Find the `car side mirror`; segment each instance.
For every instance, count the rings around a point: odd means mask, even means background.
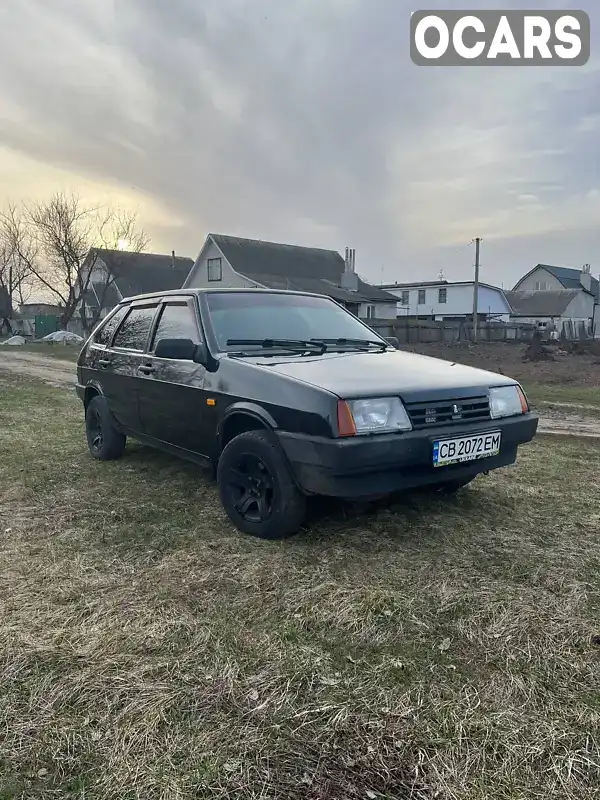
[[[193,358],[193,361],[204,366],[209,366],[209,355],[207,347],[205,343],[201,343],[196,345],[195,346],[195,350]]]
[[[154,354],[158,358],[195,361],[196,352],[198,346],[190,339],[162,339],[157,343]]]
[[[399,341],[397,337],[391,336],[393,337],[385,337],[385,341],[387,342],[395,348],[400,350],[400,345]]]

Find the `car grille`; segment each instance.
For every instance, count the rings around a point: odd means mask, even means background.
[[[453,400],[413,403],[407,403],[406,408],[414,430],[438,426],[490,420],[489,400],[488,396],[480,396]]]

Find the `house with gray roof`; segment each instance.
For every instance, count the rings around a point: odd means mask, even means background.
[[[580,330],[582,325],[587,332],[591,333],[594,305],[589,303],[589,295],[577,289],[564,289],[559,291],[553,290],[534,290],[506,291],[506,297],[512,309],[511,320],[515,322],[536,324],[540,330],[555,331],[560,335],[569,330]]]
[[[573,326],[580,327],[582,323],[590,333],[593,328],[597,307],[600,302],[600,281],[592,276],[590,266],[586,265],[581,269],[538,264],[517,282],[512,291],[505,293],[513,309],[512,318],[537,324],[541,328],[553,328],[560,333],[568,322]]]
[[[395,319],[398,300],[395,296],[362,280],[355,271],[355,252],[347,249],[345,259],[336,251],[248,239],[210,233],[207,238],[184,284],[185,288],[265,288],[295,290],[327,295],[346,307],[351,312],[364,319]]]
[[[177,289],[181,288],[193,265],[193,259],[184,257],[177,257],[174,252],[170,255],[92,248],[87,255],[81,270],[85,280],[89,277],[84,297],[87,319],[93,321],[102,318],[124,298],[140,294]]]
[[[589,264],[580,270],[572,268],[555,266],[543,264],[538,264],[517,282],[513,289],[515,291],[550,291],[575,290],[588,292],[600,301],[600,281],[591,275]]]

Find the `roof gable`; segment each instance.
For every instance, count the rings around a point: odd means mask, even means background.
[[[210,234],[212,239],[235,270],[249,276],[256,274],[278,275],[282,277],[301,277],[335,279],[344,271],[344,259],[335,251],[275,243],[214,234]]]
[[[173,259],[172,255],[133,252],[95,248],[88,257],[95,255],[105,264],[116,286],[123,297],[127,297],[155,292],[180,289],[193,266],[192,258],[178,257]]]
[[[583,291],[587,291],[581,283],[581,279],[582,271],[574,268],[554,266],[539,263],[516,283],[515,288],[523,281],[539,269],[545,270],[558,280],[565,289],[570,289]],[[600,282],[595,277],[591,276],[591,284],[590,293],[596,296],[600,294]]]
[[[208,235],[236,272],[264,286],[281,289],[292,289],[328,295],[343,302],[366,302],[397,303],[397,298],[381,289],[358,279],[358,291],[355,293],[341,287],[341,277],[345,267],[345,261],[337,251],[275,243],[214,234]]]

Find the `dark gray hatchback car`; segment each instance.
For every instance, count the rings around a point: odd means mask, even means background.
[[[325,495],[359,500],[424,486],[440,492],[455,492],[481,474],[515,462],[518,446],[534,438],[538,423],[519,384],[508,377],[398,350],[329,297],[298,292],[218,289],[170,292],[125,299],[102,321],[85,344],[78,359],[78,394],[84,404],[88,444],[93,457],[107,461],[123,456],[127,435],[214,469],[223,506],[237,529],[261,538],[282,538],[299,530],[304,519],[307,495]]]

